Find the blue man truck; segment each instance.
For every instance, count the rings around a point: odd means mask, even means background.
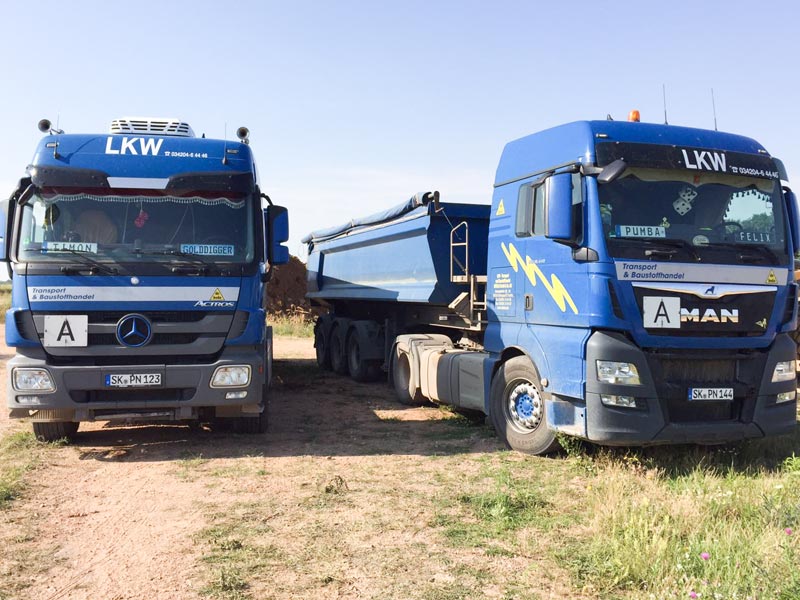
[[[539,455],[557,448],[557,432],[607,445],[712,444],[790,432],[796,424],[795,344],[791,336],[797,320],[797,286],[792,275],[794,254],[798,249],[798,217],[794,194],[780,183],[787,178],[782,164],[753,139],[727,133],[666,125],[606,120],[569,123],[508,143],[497,168],[491,207],[440,202],[437,193],[419,194],[398,207],[308,236],[308,298],[324,310],[314,329],[318,364],[361,380],[377,377],[383,367],[403,403],[429,400],[488,415],[500,438],[512,449]]]
[[[8,263],[12,281],[12,304],[6,315],[6,343],[17,351],[8,364],[7,404],[12,418],[30,417],[36,437],[45,441],[73,437],[82,421],[109,420],[209,421],[228,418],[240,432],[265,432],[267,392],[271,376],[272,334],[266,324],[265,287],[274,266],[287,261],[288,218],[286,209],[273,204],[260,190],[246,128],[239,128],[237,142],[197,138],[189,125],[176,119],[126,118],[113,121],[108,135],[63,134],[44,119],[38,126],[45,133],[26,172],[2,211],[3,259]]]

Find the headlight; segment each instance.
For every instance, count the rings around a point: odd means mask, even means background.
[[[597,379],[602,382],[611,384],[640,385],[640,380],[637,368],[634,364],[630,363],[596,360]]]
[[[778,362],[775,367],[773,372],[772,379],[773,383],[777,382],[790,381],[796,379],[796,364],[794,360]]]
[[[250,381],[250,365],[237,365],[235,366],[223,366],[216,369],[213,375],[210,385],[212,388],[225,387],[240,387],[247,386]]]
[[[13,383],[15,391],[28,391],[51,392],[55,391],[55,387],[50,375],[46,369],[26,369],[20,368],[13,371]]]
[[[796,398],[796,390],[791,390],[793,391],[779,393],[777,396],[776,403],[780,403],[794,401]]]

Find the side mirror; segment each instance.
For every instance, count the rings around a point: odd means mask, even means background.
[[[788,224],[792,239],[792,249],[795,256],[800,250],[800,207],[798,207],[796,196],[791,189],[787,187],[783,187],[785,201],[786,201],[789,222]]]
[[[617,159],[602,169],[597,179],[598,183],[603,184],[610,183],[616,179],[624,172],[627,167],[625,161],[621,159]]]
[[[572,186],[572,173],[561,173],[549,177],[546,181],[546,213],[545,236],[556,241],[572,242],[573,235]]]
[[[264,211],[265,246],[267,254],[267,259],[270,265],[278,265],[287,263],[289,260],[289,249],[282,245],[289,237],[289,229],[288,212],[285,207],[274,205],[270,205]]]
[[[8,213],[10,204],[8,200],[0,201],[0,263],[8,260],[8,246],[7,226],[10,220]]]

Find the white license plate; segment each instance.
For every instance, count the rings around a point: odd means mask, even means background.
[[[734,393],[733,388],[690,388],[688,392],[688,400],[709,401],[730,401],[734,400]]]
[[[105,378],[105,385],[108,387],[143,387],[160,386],[162,382],[162,377],[161,373],[128,373],[124,374],[107,374]]]

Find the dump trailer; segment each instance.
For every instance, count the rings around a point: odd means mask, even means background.
[[[2,257],[10,266],[13,302],[6,314],[6,343],[17,351],[8,364],[7,405],[12,418],[31,418],[36,436],[45,441],[73,437],[82,421],[107,420],[209,421],[227,418],[242,432],[263,432],[267,425],[266,401],[271,372],[272,332],[266,324],[265,287],[274,266],[287,261],[288,218],[286,209],[275,205],[260,191],[247,128],[239,128],[237,142],[196,137],[188,124],[177,119],[127,117],[112,122],[109,134],[64,134],[45,119],[38,126],[46,135],[39,144],[27,172],[1,211]]]
[[[363,381],[387,373],[401,402],[416,403],[425,399],[488,415],[499,436],[512,448],[537,455],[555,449],[557,432],[607,445],[713,444],[790,432],[796,424],[796,346],[790,334],[796,329],[797,287],[791,274],[799,237],[795,195],[780,182],[786,179],[784,166],[754,140],[733,134],[667,125],[605,120],[569,123],[508,143],[497,170],[491,207],[442,202],[437,193],[418,194],[398,207],[308,235],[308,299],[323,311],[314,329],[318,365]]]

